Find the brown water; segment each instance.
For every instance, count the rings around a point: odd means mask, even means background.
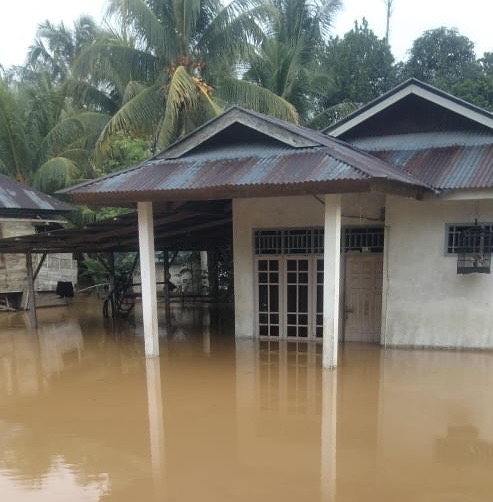
[[[27,329],[25,314],[0,314],[0,502],[157,501],[430,501],[493,501],[493,354],[479,352],[383,350],[375,346],[347,345],[342,348],[337,372],[321,370],[320,345],[250,341],[233,342],[230,313],[206,307],[174,309],[173,328],[162,332],[160,358],[145,360],[141,330],[124,322],[116,326],[102,321],[99,305],[87,300],[71,307],[40,310],[38,335]]]

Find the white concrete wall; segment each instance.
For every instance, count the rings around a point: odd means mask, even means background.
[[[415,201],[388,195],[386,203],[386,242],[385,246],[382,332],[381,343],[393,345],[487,348],[493,348],[493,274],[472,274],[464,276],[456,273],[457,257],[445,255],[446,223],[472,223],[476,217],[479,221],[493,221],[493,200],[473,201],[453,201],[437,200]]]

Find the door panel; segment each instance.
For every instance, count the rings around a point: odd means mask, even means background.
[[[259,336],[279,337],[280,331],[281,285],[280,262],[280,258],[268,258],[257,260],[257,295],[258,303],[257,307],[258,313],[258,332]]]
[[[305,256],[283,255],[284,256],[268,257],[260,256],[256,258],[256,266],[257,282],[256,286],[257,308],[257,336],[264,337],[274,337],[293,340],[322,338],[323,330],[323,259],[318,255]]]
[[[380,338],[381,324],[382,296],[383,254],[370,253],[372,254],[362,254],[346,255],[345,280],[345,341],[374,342],[379,342]]]
[[[287,338],[308,338],[310,330],[310,299],[309,295],[310,283],[309,259],[305,258],[288,258],[286,261],[286,328],[286,334]]]

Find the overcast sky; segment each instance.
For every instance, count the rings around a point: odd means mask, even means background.
[[[390,39],[393,53],[397,59],[405,59],[413,40],[420,36],[425,30],[444,26],[448,28],[456,27],[461,34],[470,38],[475,44],[477,56],[481,56],[486,51],[493,51],[493,38],[491,26],[493,6],[490,0],[403,0],[394,0]],[[102,18],[106,0],[3,0],[0,9],[0,64],[7,67],[13,64],[22,64],[28,48],[33,41],[37,25],[47,19],[54,23],[65,22],[68,26],[72,26],[72,21],[82,14],[90,14],[99,22]],[[370,27],[379,37],[383,37],[385,30],[385,0],[343,0],[343,8],[336,18],[334,34],[343,34],[351,29],[355,21],[366,17]]]

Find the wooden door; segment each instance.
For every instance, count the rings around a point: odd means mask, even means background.
[[[360,254],[346,254],[345,269],[345,290],[344,313],[345,317],[344,340],[362,342],[380,342],[382,303],[383,254],[377,253]]]

